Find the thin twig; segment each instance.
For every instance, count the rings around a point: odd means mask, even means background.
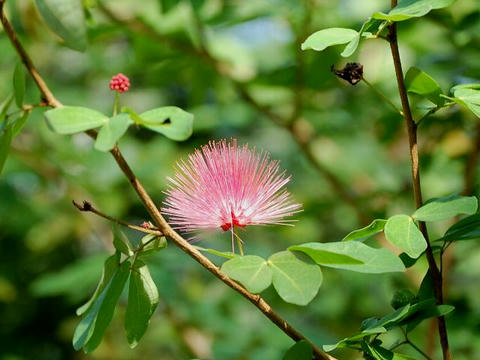
[[[259,295],[251,293],[241,285],[230,278],[186,240],[173,230],[165,220],[149,195],[121,153],[116,145],[110,152],[142,202],[144,206],[164,236],[168,237],[180,248],[220,280],[243,296],[255,306],[270,320],[286,334],[295,341],[304,340],[311,344],[316,359],[325,360],[335,360],[335,358],[323,352],[306,337],[273,310],[269,304]],[[6,17],[3,10],[4,0],[0,0],[0,18],[8,36],[20,57],[34,79],[39,89],[45,97],[48,103],[52,107],[58,107],[63,106],[53,95],[46,84],[37,72],[31,69],[35,69],[32,62],[17,37]],[[90,130],[85,133],[94,138],[96,137],[96,131]]]
[[[112,222],[137,231],[148,234],[152,234],[158,236],[163,236],[163,233],[161,231],[131,224],[122,220],[114,218],[108,215],[103,213],[91,205],[92,204],[84,200],[82,206],[73,200],[72,202],[75,207],[79,210],[83,212],[90,212],[95,214]]]
[[[362,76],[362,81],[368,86],[383,100],[395,110],[395,112],[399,113],[402,117],[403,115],[403,114],[402,110],[398,108],[395,104],[372,84],[363,77]]]
[[[414,196],[416,208],[422,207],[423,202],[420,181],[420,177],[419,160],[417,138],[417,126],[413,119],[404,80],[402,67],[398,45],[396,23],[392,23],[389,27],[389,32],[388,37],[394,65],[398,88],[408,133],[411,164]],[[443,304],[443,285],[442,276],[436,263],[430,243],[427,229],[425,223],[420,221],[418,225],[426,241],[427,246],[426,251],[426,256],[434,285],[434,291],[437,305]],[[438,328],[441,345],[444,360],[450,360],[450,353],[445,318],[442,316],[438,318]],[[391,0],[391,9],[397,5],[397,0]]]

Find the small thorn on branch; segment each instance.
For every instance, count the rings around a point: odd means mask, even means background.
[[[81,205],[74,200],[72,200],[72,204],[80,211],[89,212],[87,211],[92,211],[92,207],[91,203],[85,200],[84,200],[82,205]]]

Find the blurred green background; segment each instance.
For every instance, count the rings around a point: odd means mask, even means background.
[[[162,203],[167,176],[172,176],[175,162],[211,139],[232,138],[270,152],[293,177],[289,189],[304,208],[294,227],[250,227],[243,236],[248,253],[268,256],[293,244],[314,241],[337,241],[367,220],[413,210],[407,139],[402,118],[363,83],[352,86],[338,79],[329,71],[332,63],[339,69],[346,61],[335,46],[323,52],[300,51],[299,45],[311,32],[328,27],[359,27],[374,11],[387,9],[390,1],[380,0],[202,0],[84,1],[88,9],[88,49],[84,54],[65,48],[42,21],[32,0],[7,1],[8,15],[31,56],[57,98],[65,104],[89,106],[110,114],[114,97],[108,86],[109,78],[120,71],[131,78],[131,90],[121,96],[121,103],[140,112],[157,106],[176,105],[195,114],[194,134],[187,142],[175,143],[155,133],[132,128],[120,142],[120,148],[158,205]],[[70,201],[88,200],[107,214],[138,224],[149,217],[108,153],[95,152],[87,135],[59,136],[48,129],[42,117],[43,109],[35,109],[22,134],[15,139],[0,182],[0,360],[111,359],[278,359],[294,343],[250,304],[173,246],[151,258],[149,264],[162,299],[145,336],[136,349],[129,349],[123,331],[124,299],[99,349],[88,355],[72,350],[71,339],[78,320],[74,310],[92,295],[106,255],[113,252],[110,224],[94,215],[77,212]],[[416,290],[427,268],[423,260],[404,275],[366,275],[324,268],[324,282],[317,297],[306,307],[285,304],[271,289],[263,294],[278,312],[318,344],[333,343],[355,332],[364,318],[388,314],[392,290],[402,288]],[[428,16],[399,24],[399,38],[404,70],[416,65],[437,79],[444,91],[460,83],[480,80],[480,1],[463,0],[444,10],[432,12]],[[424,198],[463,192],[465,164],[475,146],[478,118],[457,106],[426,119],[419,128]],[[457,307],[447,320],[454,359],[480,359],[480,246],[474,241],[457,244],[450,252],[451,269],[448,277],[447,302]],[[363,41],[352,59],[364,65],[365,78],[399,105],[388,44],[381,40]],[[17,58],[4,32],[0,32],[0,99],[5,99],[12,90],[12,74]],[[309,148],[315,161],[333,174],[348,194],[355,195],[354,206],[345,201],[305,155],[291,133]],[[230,243],[229,235],[218,232],[198,245],[227,250]],[[417,328],[412,337],[422,348],[428,347],[428,322]],[[29,79],[27,102],[38,103],[38,92]],[[356,359],[360,354],[341,349],[333,355],[341,359]],[[292,126],[280,127],[264,114],[266,109]],[[441,235],[449,223],[441,223],[429,229],[433,235]],[[420,101],[412,97],[416,117],[421,116]],[[477,182],[472,192],[478,194]]]

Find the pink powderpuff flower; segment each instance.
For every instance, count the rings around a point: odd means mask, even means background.
[[[169,217],[170,224],[177,230],[188,232],[217,229],[230,230],[232,234],[232,249],[235,228],[251,225],[264,225],[271,224],[288,225],[292,220],[283,219],[301,210],[301,205],[294,202],[284,186],[290,181],[290,177],[279,171],[279,162],[270,160],[269,156],[266,152],[256,153],[246,145],[239,147],[235,138],[229,142],[222,140],[218,142],[210,142],[189,156],[188,161],[181,161],[177,163],[177,171],[174,178],[168,178],[170,183],[166,192],[167,197],[161,210]]]
[[[122,93],[128,91],[130,86],[130,82],[128,77],[121,73],[118,74],[113,76],[111,80],[109,85],[111,90],[118,91],[116,92]]]

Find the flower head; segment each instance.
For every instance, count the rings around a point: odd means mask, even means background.
[[[113,76],[111,80],[109,85],[111,90],[117,91],[120,93],[128,91],[130,86],[130,82],[128,77],[121,73],[117,74],[118,75]]]
[[[174,178],[168,178],[170,183],[162,211],[169,216],[170,223],[177,229],[188,232],[212,229],[232,230],[232,236],[235,227],[244,227],[250,225],[281,224],[285,225],[292,221],[283,219],[301,210],[301,205],[293,202],[289,193],[284,187],[291,178],[286,176],[284,171],[280,173],[278,161],[272,161],[266,153],[257,153],[246,145],[240,147],[235,140],[228,141],[222,140],[218,142],[210,142],[189,156],[188,161],[180,161],[177,165],[178,169]]]

